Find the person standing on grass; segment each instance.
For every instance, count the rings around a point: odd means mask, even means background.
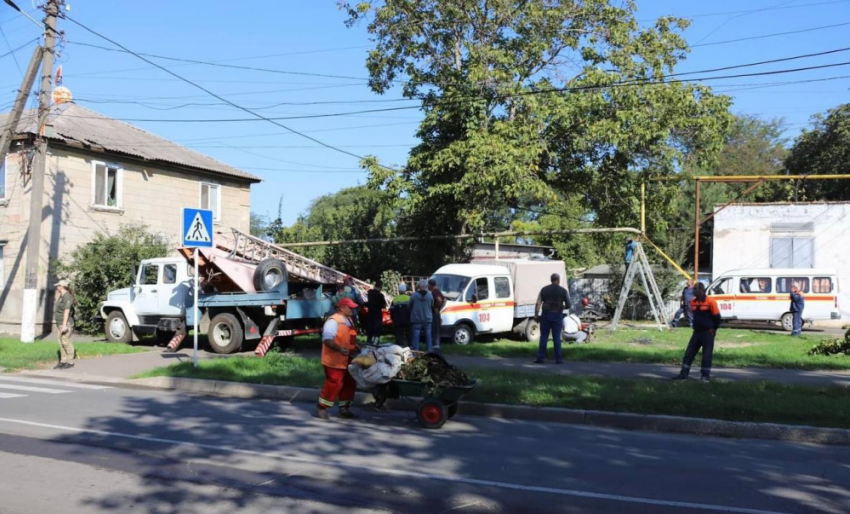
[[[793,327],[791,336],[800,336],[802,331],[802,315],[805,305],[805,301],[801,290],[798,283],[794,283],[791,290],[790,297],[791,304],[790,305],[790,310],[793,316]]]
[[[569,294],[560,284],[560,276],[556,273],[550,276],[551,284],[542,288],[539,294],[535,307],[535,322],[540,323],[540,331],[539,350],[535,364],[544,364],[546,356],[549,334],[551,330],[554,347],[556,364],[563,364],[561,339],[564,323],[564,312],[570,308]]]
[[[441,311],[446,303],[446,299],[437,285],[436,281],[433,279],[428,280],[428,288],[434,300],[432,326],[432,338],[434,349],[440,349],[442,319],[441,321]]]
[[[383,282],[379,279],[373,288],[367,292],[367,305],[368,309],[367,320],[367,343],[376,345],[379,344],[383,326],[383,310],[387,307],[385,298],[382,291]]]
[[[409,303],[410,307],[411,337],[411,346],[413,350],[419,351],[420,333],[424,336],[428,353],[432,350],[432,333],[433,311],[434,300],[432,295],[427,288],[427,281],[423,279],[418,282],[419,288],[412,296]]]
[[[339,300],[336,313],[327,319],[323,327],[321,360],[324,370],[326,379],[318,400],[316,416],[323,420],[329,420],[328,409],[332,408],[337,401],[339,405],[339,417],[346,419],[351,419],[357,417],[349,410],[355,394],[356,384],[347,369],[357,350],[356,337],[357,333],[352,316],[357,304],[350,298],[344,297]]]
[[[399,294],[394,298],[390,309],[390,313],[393,324],[395,336],[395,344],[401,346],[410,346],[410,307],[409,303],[411,298],[407,291],[408,289],[406,283],[401,283],[398,288]]]
[[[58,333],[58,342],[60,350],[60,362],[53,369],[66,369],[74,367],[75,349],[71,340],[71,335],[74,325],[73,310],[76,303],[76,297],[70,289],[69,282],[65,280],[61,280],[56,284],[57,294],[57,299],[55,304],[54,319]]]
[[[712,363],[714,345],[716,332],[721,323],[721,317],[719,309],[714,299],[706,295],[705,284],[697,283],[694,289],[694,298],[691,302],[691,309],[693,317],[693,332],[684,356],[681,371],[673,380],[684,380],[688,378],[692,362],[702,347],[701,381],[709,382]]]
[[[683,290],[680,299],[680,307],[675,314],[672,324],[672,328],[677,328],[682,315],[684,314],[688,322],[689,327],[693,327],[693,316],[690,309],[692,301],[694,297],[694,279],[689,279],[686,286]]]

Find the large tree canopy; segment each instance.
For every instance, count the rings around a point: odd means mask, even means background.
[[[375,44],[367,59],[371,88],[379,94],[398,86],[407,98],[421,99],[425,117],[417,133],[422,142],[412,150],[408,161],[399,172],[370,162],[372,186],[384,188],[393,197],[404,197],[400,223],[402,230],[426,234],[467,232],[488,229],[494,214],[505,209],[540,208],[556,212],[564,201],[576,202],[600,226],[637,226],[639,215],[639,184],[642,179],[679,173],[685,161],[708,164],[722,145],[730,121],[729,98],[712,94],[710,88],[667,79],[688,51],[680,32],[688,22],[667,16],[645,29],[635,19],[636,3],[607,0],[385,0],[355,4],[342,3],[351,25],[365,19]],[[651,199],[650,212],[658,213],[658,223],[671,211],[678,184],[661,185]]]
[[[850,174],[850,104],[844,104],[828,111],[825,116],[820,114],[813,117],[813,129],[804,131],[796,140],[786,161],[786,167],[789,174],[798,175],[827,174]],[[835,180],[809,181],[801,185],[802,199],[812,200],[843,201],[850,200],[850,180]]]

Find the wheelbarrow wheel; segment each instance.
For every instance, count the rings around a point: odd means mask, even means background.
[[[449,417],[448,409],[442,401],[433,398],[429,398],[420,402],[417,408],[417,419],[422,427],[428,429],[438,429],[442,427]]]
[[[447,409],[448,418],[450,419],[454,417],[457,413],[458,409],[458,403],[454,403],[454,404],[448,406]]]

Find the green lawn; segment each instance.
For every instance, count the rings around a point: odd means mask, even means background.
[[[8,371],[23,369],[34,369],[44,365],[58,362],[58,344],[54,342],[40,341],[29,344],[25,344],[16,339],[6,338],[0,338],[0,368],[4,368]],[[81,342],[73,341],[78,358],[87,358],[108,355],[134,353],[146,351],[147,348],[114,343],[94,342]]]
[[[800,338],[791,338],[787,333],[736,329],[721,329],[717,336],[714,357],[714,365],[720,367],[760,367],[817,370],[850,370],[850,358],[839,356],[807,356],[808,350],[822,340],[837,337],[818,334],[807,334]],[[619,329],[614,334],[603,328],[598,331],[592,343],[580,345],[564,345],[564,356],[566,360],[581,361],[602,361],[679,364],[692,331],[687,329],[667,330],[661,332],[657,330]],[[486,357],[508,357],[534,359],[538,344],[502,339],[491,342],[478,342],[463,346],[443,343],[442,352],[447,355]]]
[[[703,384],[695,380],[679,383],[657,380],[634,380],[591,377],[574,377],[470,368],[465,370],[469,375],[481,379],[478,385],[464,401],[486,402],[544,407],[559,407],[611,411],[690,416],[742,421],[772,422],[850,428],[850,396],[843,387],[807,387],[765,383],[741,382],[717,382]],[[320,361],[286,353],[270,355],[264,359],[247,357],[201,361],[196,371],[189,362],[152,370],[134,378],[168,376],[319,388],[324,381]]]

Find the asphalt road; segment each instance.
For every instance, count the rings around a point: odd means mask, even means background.
[[[408,512],[556,512],[579,513],[785,512],[850,513],[850,448],[630,432],[552,424],[461,417],[438,431],[422,431],[406,413],[364,413],[360,420],[323,422],[310,417],[311,407],[267,401],[216,398],[157,391],[109,388],[0,375],[0,511],[4,514],[52,513],[137,513]]]

